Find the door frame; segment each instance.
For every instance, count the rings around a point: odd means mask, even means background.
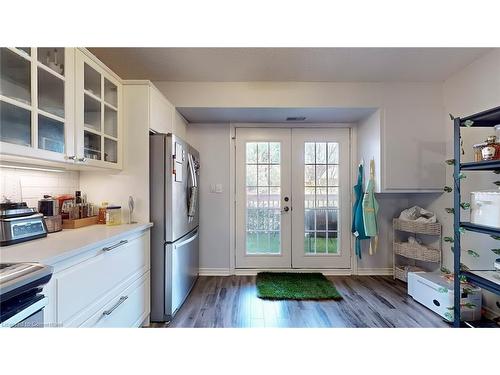
[[[350,179],[351,183],[350,188],[351,191],[349,203],[351,207],[354,199],[352,188],[355,184],[358,160],[357,151],[357,127],[352,123],[316,123],[300,124],[278,123],[239,123],[229,122],[229,138],[230,146],[229,150],[230,180],[229,192],[230,208],[230,234],[229,238],[230,244],[229,274],[252,275],[258,272],[266,271],[263,269],[240,269],[236,268],[236,128],[248,127],[253,128],[327,128],[350,128]],[[317,271],[330,275],[358,275],[358,258],[352,255],[351,268],[343,269],[284,269],[288,272],[313,272]],[[351,254],[354,254],[354,241],[352,236],[350,236],[350,248]],[[352,222],[352,210],[349,210],[349,214],[348,221]]]

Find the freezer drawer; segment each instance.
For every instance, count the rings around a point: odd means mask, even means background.
[[[171,256],[172,264],[172,281],[171,314],[173,316],[183,303],[191,290],[198,276],[199,250],[198,252],[199,244],[198,231],[197,229],[186,237],[170,245],[172,254]]]

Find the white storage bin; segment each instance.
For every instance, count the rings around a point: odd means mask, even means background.
[[[429,272],[408,272],[408,294],[420,303],[449,321],[453,321],[453,312],[454,300],[453,283],[441,273]],[[462,297],[461,300],[462,307],[461,312],[461,319],[468,321],[481,320],[482,292],[480,288],[467,283],[462,283],[461,288]],[[464,286],[473,293],[463,293]],[[467,303],[474,305],[474,307],[467,307],[463,305]]]
[[[480,191],[471,193],[471,223],[481,225],[500,228],[500,190],[496,190],[494,191]]]

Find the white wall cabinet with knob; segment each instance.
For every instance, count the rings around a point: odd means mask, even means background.
[[[84,167],[92,167],[118,169],[122,169],[122,148],[123,138],[121,102],[122,90],[121,79],[89,52],[82,48],[47,47],[48,48],[15,47],[11,48],[0,48],[0,157],[2,161],[58,165],[71,169],[80,169]]]
[[[89,53],[78,49],[75,57],[76,63],[75,78],[75,155],[77,162],[84,162],[86,165],[116,169],[122,169],[122,148],[123,138],[121,104],[122,100],[122,87],[120,78]]]
[[[18,47],[16,48],[0,48],[0,151],[3,156],[16,156],[66,163],[68,156],[74,154],[74,64],[75,50],[60,47],[42,48]]]

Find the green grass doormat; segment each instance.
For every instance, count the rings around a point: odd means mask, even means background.
[[[257,274],[256,283],[258,293],[258,297],[265,299],[284,300],[282,299],[299,300],[341,300],[342,296],[338,292],[332,282],[320,273],[286,273],[262,272]]]

